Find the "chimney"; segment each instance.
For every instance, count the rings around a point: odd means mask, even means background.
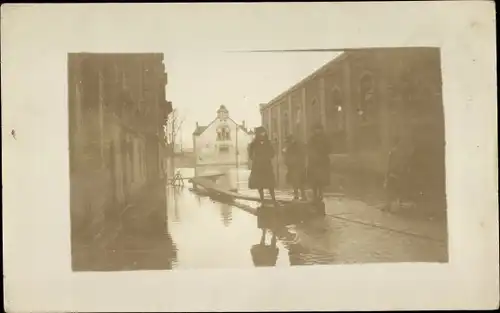
[[[246,129],[245,120],[243,120],[242,122],[242,126],[245,130]]]
[[[197,121],[196,123],[196,128],[200,127],[199,126],[199,123]]]

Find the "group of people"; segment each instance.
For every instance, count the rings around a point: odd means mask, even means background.
[[[323,197],[323,190],[329,184],[330,178],[329,164],[330,166],[329,156],[331,149],[331,145],[321,125],[316,125],[313,129],[313,133],[305,146],[299,142],[293,135],[289,135],[286,139],[285,149],[283,149],[284,161],[287,169],[286,180],[294,188],[294,199],[299,200],[299,192],[302,200],[307,200],[305,189],[309,185],[313,192],[313,201],[321,201]],[[248,154],[252,164],[249,180],[249,188],[258,190],[261,201],[264,201],[264,190],[268,189],[274,203],[276,203],[275,191],[274,191],[276,183],[272,161],[275,155],[275,151],[264,127],[258,127],[255,133],[255,137],[248,147]]]
[[[287,168],[286,179],[289,185],[293,187],[295,200],[299,200],[299,191],[301,200],[307,200],[306,191],[306,186],[311,187],[313,202],[322,201],[324,188],[330,184],[330,162],[329,155],[331,151],[331,144],[321,125],[319,124],[313,128],[313,132],[307,143],[303,144],[293,135],[288,136],[283,150],[284,162]],[[275,155],[275,151],[264,127],[257,127],[255,137],[248,147],[248,154],[252,164],[249,180],[249,188],[258,190],[261,202],[264,202],[264,189],[269,190],[272,200],[276,205],[275,188],[275,176],[272,161]],[[403,182],[408,170],[408,157],[404,153],[399,139],[395,139],[388,157],[388,163],[384,184],[387,199],[385,208],[390,209],[396,202],[400,207],[400,199],[402,195]]]

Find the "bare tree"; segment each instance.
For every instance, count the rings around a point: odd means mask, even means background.
[[[165,138],[167,146],[171,150],[169,151],[173,153],[175,144],[177,141],[179,132],[184,121],[186,117],[180,115],[177,109],[174,109],[169,115],[165,127]]]

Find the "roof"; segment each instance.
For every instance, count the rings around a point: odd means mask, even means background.
[[[331,60],[323,65],[318,69],[313,72],[303,79],[284,91],[267,103],[262,103],[259,105],[261,110],[267,109],[271,106],[281,98],[291,92],[295,90],[321,73],[327,69],[333,64],[339,62],[347,57],[347,53],[344,52],[334,57],[332,60]]]
[[[217,111],[217,113],[221,112],[225,112],[228,113],[228,111],[226,107],[224,106],[226,105],[221,105]]]
[[[238,125],[239,128],[246,133],[250,135],[254,134],[253,133],[252,131],[248,129],[241,125]]]
[[[216,117],[209,125],[205,126],[197,126],[192,135],[195,136],[199,136],[210,126],[218,119]],[[248,134],[251,135],[253,134],[253,131],[250,130],[235,122],[233,119],[230,118],[228,119],[237,125],[239,129]]]
[[[194,136],[198,136],[202,134],[208,127],[209,126],[197,126],[194,132],[193,133]]]
[[[275,104],[286,95],[295,90],[299,88],[309,81],[313,79],[330,68],[334,64],[343,60],[356,53],[361,52],[374,51],[393,50],[391,51],[398,50],[415,51],[417,48],[419,51],[426,50],[436,50],[436,47],[421,46],[417,47],[387,47],[365,48],[357,48],[335,49],[327,49],[324,51],[332,51],[337,50],[341,53],[325,64],[318,69],[313,72],[303,79],[298,82],[275,97],[267,103],[261,103],[259,106],[261,111],[267,109]]]

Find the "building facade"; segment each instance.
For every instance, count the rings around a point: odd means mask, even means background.
[[[76,53],[68,55],[69,134],[71,215],[72,233],[96,233],[108,216],[114,216],[136,197],[140,196],[147,186],[159,182],[165,175],[161,167],[164,150],[164,142],[163,125],[167,116],[173,110],[165,98],[166,75],[163,60],[163,54],[109,54]]]
[[[367,173],[380,177],[386,170],[388,154],[394,138],[399,138],[419,155],[419,171],[414,180],[425,182],[433,186],[428,188],[444,192],[444,118],[441,87],[440,51],[436,48],[382,48],[378,49],[354,50],[343,53],[307,77],[266,104],[260,104],[262,120],[276,146],[277,151],[282,151],[287,134],[293,134],[306,143],[311,133],[313,125],[321,123],[331,139],[333,150],[331,155],[332,171],[344,170]],[[282,183],[285,170],[278,154],[276,162],[277,174]]]
[[[231,165],[244,164],[248,163],[247,147],[253,138],[253,132],[246,128],[245,121],[240,125],[230,118],[229,113],[225,106],[221,105],[217,111],[214,120],[207,126],[200,126],[197,122],[195,131],[193,133],[193,147],[196,157],[196,165]]]

